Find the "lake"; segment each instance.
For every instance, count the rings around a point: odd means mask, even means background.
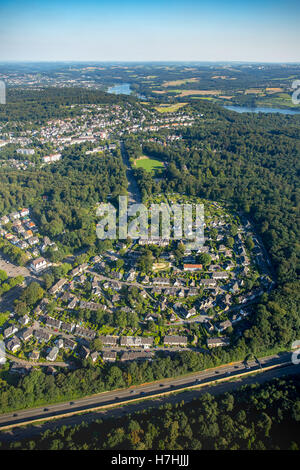
[[[294,115],[296,114],[300,114],[300,110],[285,109],[277,108],[264,108],[260,107],[254,108],[239,106],[226,106],[226,105],[223,107],[229,110],[234,111],[241,113],[249,112],[254,113],[260,113],[258,112],[265,113],[277,113]]]
[[[129,95],[133,93],[133,91],[129,83],[123,83],[121,84],[115,85],[111,87],[107,90],[108,93],[115,94],[120,94]],[[134,96],[140,99],[146,100],[146,97],[143,95],[137,93],[136,92]]]
[[[113,86],[108,89],[107,92],[113,94],[121,94],[130,95],[132,92],[131,88],[129,83],[121,83],[123,84],[115,85]]]

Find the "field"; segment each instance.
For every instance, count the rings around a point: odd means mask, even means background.
[[[158,262],[153,264],[152,269],[155,272],[157,272],[169,269],[170,267],[170,263],[168,262]]]
[[[148,172],[154,171],[157,169],[163,168],[164,167],[164,163],[156,159],[153,159],[146,156],[142,156],[140,157],[134,161],[134,167],[137,168],[142,168]]]
[[[164,82],[162,85],[164,87],[168,87],[179,86],[183,84],[196,82],[200,80],[196,78],[189,78],[187,79],[176,80]]]
[[[221,90],[184,90],[180,91],[180,97],[183,97],[191,95],[219,95],[221,92]]]
[[[179,109],[187,104],[188,103],[175,103],[177,104],[169,105],[165,105],[163,104],[155,107],[156,111],[161,112],[159,113],[164,113],[175,112]]]

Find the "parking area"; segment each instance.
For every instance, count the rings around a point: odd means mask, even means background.
[[[30,270],[25,267],[23,267],[17,266],[11,263],[6,259],[1,256],[0,257],[0,269],[6,271],[8,277],[15,277],[21,275],[25,277],[23,278],[26,278],[33,275],[28,271]]]

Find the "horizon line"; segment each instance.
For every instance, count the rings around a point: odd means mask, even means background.
[[[87,60],[77,59],[79,60],[71,59],[50,60],[36,59],[38,60],[29,59],[15,60],[17,59],[1,60],[0,58],[0,64],[13,63],[17,64],[24,63],[141,63],[139,64],[148,63],[185,63],[189,64],[202,63],[218,64],[223,63],[229,64],[233,63],[238,64],[291,64],[300,65],[300,59],[295,61],[291,60],[283,61],[272,61],[264,60],[266,61],[246,60],[196,60],[198,59],[190,60],[168,60],[170,59],[162,60],[131,60],[133,59],[125,60],[110,60],[106,59],[102,60],[94,60],[96,59]]]

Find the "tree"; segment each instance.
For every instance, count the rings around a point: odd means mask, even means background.
[[[91,344],[93,350],[100,351],[102,350],[103,346],[103,344],[100,338],[98,337],[96,338],[95,338]]]
[[[145,251],[147,252],[140,257],[138,265],[141,272],[147,273],[151,271],[154,259],[152,254],[151,251]]]
[[[4,270],[0,270],[0,282],[2,282],[6,280],[7,280],[8,276],[6,272]]]
[[[232,237],[227,237],[226,240],[226,246],[229,248],[233,248],[234,242],[234,238]]]
[[[245,241],[245,244],[248,250],[251,251],[254,249],[255,245],[255,244],[252,238],[251,237],[247,237]]]
[[[118,258],[115,263],[115,265],[117,269],[121,269],[124,265],[124,260],[120,258]]]
[[[26,305],[30,306],[34,305],[37,301],[43,298],[44,294],[44,290],[38,283],[34,281],[25,288],[20,297],[21,301],[25,302]]]
[[[198,259],[199,263],[201,263],[206,269],[211,263],[211,256],[207,253],[202,253],[198,255]]]

